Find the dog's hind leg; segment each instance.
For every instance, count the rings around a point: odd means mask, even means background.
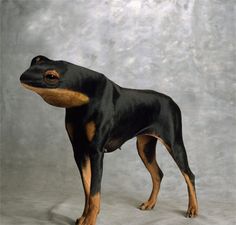
[[[182,141],[180,142],[175,142],[171,149],[172,149],[171,155],[177,164],[181,171],[185,179],[187,185],[188,191],[189,201],[188,208],[186,216],[189,217],[193,217],[197,216],[198,210],[198,206],[196,194],[195,185],[195,177],[191,170],[190,169],[188,162],[187,156],[183,142]]]
[[[153,137],[145,135],[139,135],[141,136],[137,136],[137,147],[139,155],[150,174],[152,179],[152,185],[153,183],[152,191],[149,198],[146,202],[142,203],[139,208],[142,210],[146,210],[154,208],[154,207],[156,203],[158,193],[160,189],[160,185],[163,175],[163,174],[156,161],[156,148],[155,150],[157,139]]]
[[[173,158],[180,169],[185,179],[187,185],[189,198],[189,201],[187,213],[187,217],[193,217],[197,216],[198,210],[198,206],[195,187],[195,177],[191,170],[190,169],[188,162],[186,151],[184,146],[182,134],[182,128],[181,113],[179,107],[174,103],[171,108],[167,124],[166,122],[167,127],[170,132],[168,138],[167,137],[163,137],[167,149]],[[169,144],[166,143],[165,140],[169,140]]]

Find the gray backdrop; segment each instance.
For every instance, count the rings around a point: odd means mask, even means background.
[[[137,154],[134,139],[122,146],[122,150],[106,155],[105,160],[102,190],[102,208],[97,225],[120,224],[124,225],[137,224],[204,224],[235,224],[236,196],[236,155],[235,151],[236,137],[236,79],[235,52],[236,0],[119,0],[113,1],[77,0],[2,0],[1,5],[1,182],[1,224],[73,224],[73,220],[83,211],[83,192],[79,174],[75,165],[69,140],[64,129],[64,110],[47,105],[39,96],[22,88],[19,82],[20,75],[29,65],[31,59],[36,55],[41,54],[53,59],[63,59],[101,72],[120,85],[134,88],[153,89],[167,94],[174,98],[182,110],[184,139],[191,167],[196,175],[197,190],[200,208],[200,216],[193,220],[184,218],[183,214],[187,208],[187,190],[183,179],[174,162],[162,146],[158,143],[157,150],[158,161],[165,175],[163,181],[158,203],[155,209],[149,212],[140,212],[136,207],[148,197],[151,187],[150,178]]]

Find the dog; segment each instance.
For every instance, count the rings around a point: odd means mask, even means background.
[[[144,90],[130,89],[121,87],[110,80],[104,75],[89,69],[64,61],[55,61],[40,55],[32,59],[30,67],[20,77],[21,84],[26,88],[39,94],[47,103],[58,107],[62,107],[66,109],[65,124],[66,130],[72,145],[76,163],[80,172],[86,199],[83,213],[81,217],[76,220],[76,225],[95,225],[97,216],[100,210],[101,186],[104,153],[114,151],[122,146],[122,144],[133,137],[137,137],[137,147],[138,153],[151,176],[152,180],[153,186],[149,199],[138,207],[142,210],[150,210],[155,206],[163,174],[157,163],[155,155],[155,148],[158,139],[164,145],[178,166],[185,179],[188,189],[189,202],[187,212],[187,217],[195,217],[198,213],[198,206],[195,187],[195,177],[190,169],[183,141],[182,132],[181,111],[175,102],[168,96],[152,90]]]

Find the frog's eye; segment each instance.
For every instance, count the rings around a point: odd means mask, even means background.
[[[60,77],[57,71],[53,70],[49,70],[45,72],[44,77],[45,82],[49,84],[57,84],[59,81]]]

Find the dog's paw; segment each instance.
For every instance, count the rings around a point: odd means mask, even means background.
[[[82,225],[85,219],[85,218],[86,217],[82,216],[76,220],[75,225]]]
[[[198,208],[195,206],[190,206],[187,211],[186,216],[188,218],[193,218],[197,216],[198,214]]]
[[[78,220],[77,218],[76,225],[96,225],[96,220],[98,212],[97,208],[94,209],[96,210],[89,210],[85,216],[82,215]]]
[[[88,217],[86,217],[82,224],[83,225],[96,225],[96,219]]]
[[[149,201],[148,201],[143,203],[139,206],[140,211],[141,210],[150,210],[154,208],[156,203],[157,202]]]

